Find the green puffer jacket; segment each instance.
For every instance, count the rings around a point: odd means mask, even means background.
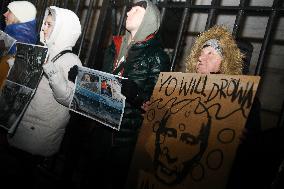
[[[122,40],[122,36],[117,36],[113,37],[112,45],[107,49],[104,60],[103,71],[110,73],[116,74],[121,73],[123,77],[125,77],[137,84],[138,94],[134,100],[135,104],[126,102],[122,121],[120,131],[114,131],[113,136],[113,143],[118,146],[131,143],[132,142],[136,142],[136,138],[143,121],[142,113],[140,108],[142,103],[150,99],[152,93],[160,72],[165,72],[170,70],[170,61],[168,56],[161,47],[160,42],[155,35],[150,35],[145,41],[139,42],[132,45],[128,51],[124,62],[121,63],[118,69],[114,70],[114,67],[120,47]]]

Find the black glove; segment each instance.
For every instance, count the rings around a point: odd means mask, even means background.
[[[78,73],[78,67],[79,66],[75,65],[71,68],[70,69],[68,73],[68,80],[74,83],[75,83],[75,80]]]
[[[123,79],[121,82],[122,86],[121,88],[121,92],[126,98],[126,102],[131,103],[129,104],[133,104],[135,102],[135,98],[137,97],[138,92],[138,88],[137,84],[133,81],[128,79]]]

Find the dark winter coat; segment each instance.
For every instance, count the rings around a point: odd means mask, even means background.
[[[19,23],[8,25],[6,27],[4,32],[6,33],[15,39],[19,42],[32,44],[36,44],[38,35],[37,36],[36,26],[36,22],[35,20],[31,20],[33,21],[23,23]],[[15,54],[16,52],[16,45],[14,44],[8,53],[9,54]]]
[[[115,74],[120,73],[123,77],[128,78],[128,84],[122,86],[122,91],[126,91],[130,92],[137,91],[136,95],[130,99],[126,100],[122,123],[121,124],[120,131],[114,132],[113,137],[113,143],[116,145],[122,145],[129,142],[135,142],[139,130],[142,124],[143,118],[141,114],[142,113],[140,108],[142,103],[150,99],[152,93],[160,72],[169,71],[170,67],[168,55],[164,52],[156,35],[150,35],[144,41],[135,43],[129,48],[124,61],[114,70],[114,66],[117,61],[116,59],[119,52],[122,39],[121,35],[113,37],[113,42],[109,49],[107,50],[103,67],[103,71]]]
[[[32,44],[36,44],[37,41],[36,22],[35,20],[32,21],[23,23],[19,23],[7,25],[4,31],[6,33],[10,36],[17,40],[17,42],[27,43]],[[9,64],[7,62],[8,59],[15,54],[16,54],[16,44],[14,44],[10,49],[7,56],[0,57],[0,90],[1,90],[3,86],[10,68]]]

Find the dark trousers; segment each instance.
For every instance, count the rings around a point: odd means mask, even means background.
[[[135,144],[131,143],[121,146],[113,146],[112,139],[112,135],[113,129],[109,128],[90,119],[76,114],[71,114],[72,116],[69,124],[66,130],[65,137],[63,141],[63,150],[66,158],[63,176],[65,184],[72,188],[85,189],[91,188],[93,189],[98,188],[102,189],[123,188],[127,179],[128,171]]]
[[[83,183],[83,188],[92,188],[111,189],[124,188],[127,178],[132,156],[135,146],[133,143],[119,146],[113,146],[112,141],[112,130],[108,129],[104,126],[95,129],[89,149],[90,151],[87,167],[88,165],[87,173]]]
[[[284,128],[272,128],[264,131],[250,141],[240,145],[238,149],[228,182],[228,186],[227,189],[251,188],[266,189],[271,189],[273,181],[274,181],[281,163],[284,159]]]
[[[0,150],[0,181],[3,187],[4,186],[9,186],[9,188],[32,188],[30,189],[36,188],[36,168],[39,163],[43,161],[43,157],[39,156],[32,155],[28,153],[12,147],[8,146],[2,147]]]

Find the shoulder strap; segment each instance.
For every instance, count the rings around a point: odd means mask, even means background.
[[[63,55],[67,53],[72,53],[72,50],[64,50],[59,53],[54,57],[53,57],[51,61],[54,62]]]

